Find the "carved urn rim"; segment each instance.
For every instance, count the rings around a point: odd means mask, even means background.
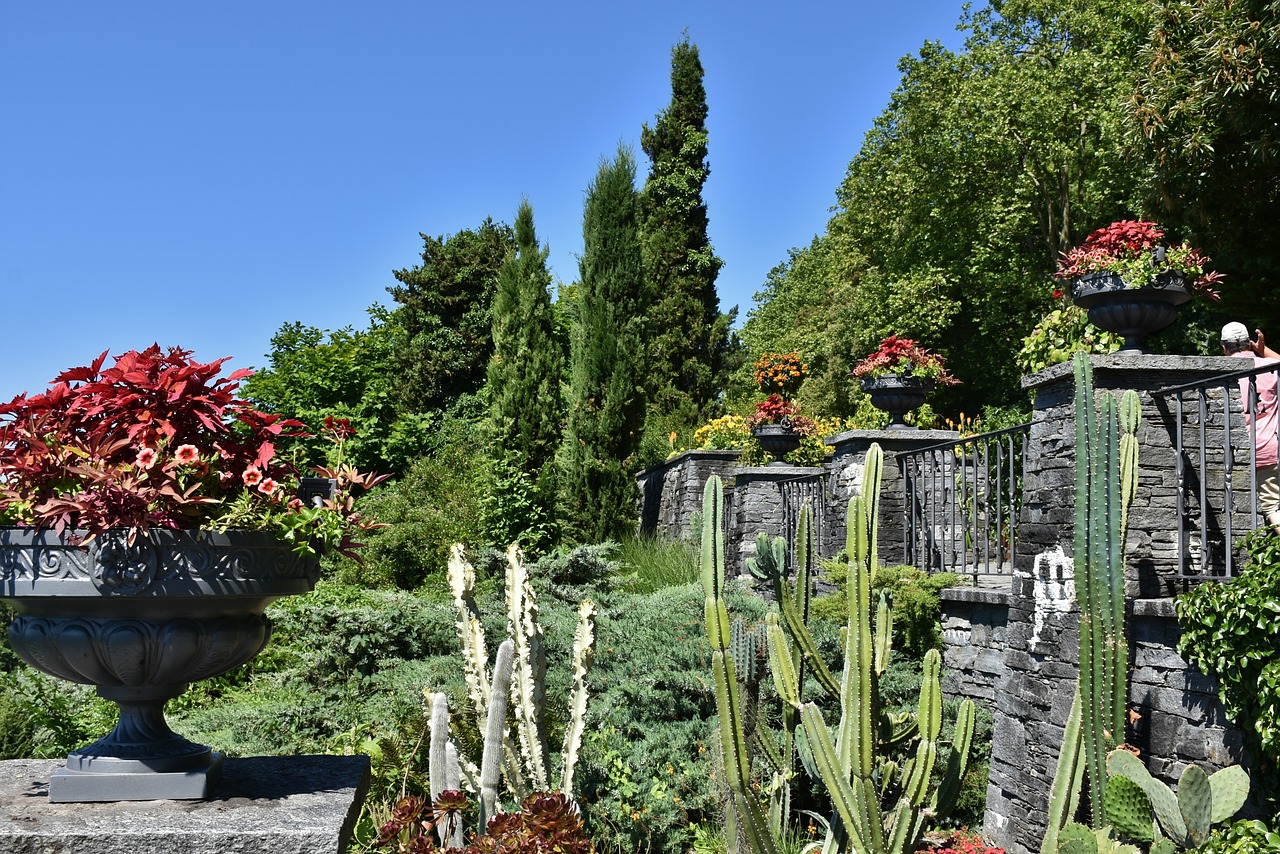
[[[206,596],[275,597],[310,591],[318,579],[318,560],[294,554],[292,547],[269,532],[244,530],[213,531],[153,529],[130,545],[123,531],[110,532],[95,539],[87,547],[74,544],[72,538],[49,530],[0,528],[0,599],[20,600],[44,597],[165,599]]]

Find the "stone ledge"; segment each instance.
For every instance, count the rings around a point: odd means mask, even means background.
[[[1008,607],[1010,601],[1010,594],[1008,590],[998,590],[989,588],[965,586],[945,588],[939,591],[940,600],[988,604]]]
[[[720,450],[690,449],[681,452],[656,465],[635,472],[634,477],[638,479],[650,476],[659,472],[693,460],[699,459],[729,463],[735,462],[741,455],[741,449]]]
[[[340,854],[346,850],[369,784],[369,759],[363,756],[293,756],[226,759],[221,782],[210,800],[54,804],[46,797],[51,774],[65,763],[61,760],[0,760],[0,852],[7,854],[202,854],[269,854]]]
[[[1175,598],[1155,598],[1153,599],[1134,599],[1131,606],[1133,615],[1138,616],[1176,619]]]
[[[785,465],[770,465],[755,467],[743,467],[735,468],[732,473],[736,483],[739,479],[757,479],[762,480],[814,478],[826,473],[822,466],[814,467],[808,467]]]

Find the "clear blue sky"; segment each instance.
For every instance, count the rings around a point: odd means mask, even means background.
[[[437,236],[476,226],[487,216],[510,222],[523,194],[532,201],[539,238],[550,245],[553,275],[567,283],[576,279],[584,192],[600,162],[622,142],[634,147],[643,177],[647,163],[638,145],[640,128],[668,104],[670,50],[685,29],[700,49],[708,95],[711,176],[706,188],[712,242],[725,263],[718,282],[722,308],[738,304],[744,317],[769,270],[823,229],[845,168],[898,82],[897,60],[931,38],[957,48],[961,0],[791,2],[492,2],[232,0],[220,3],[0,0],[0,397],[41,390],[55,374],[109,349],[115,353],[153,343],[185,346],[205,360],[232,355],[231,367],[264,366],[274,331],[291,320],[330,329],[366,325],[365,307],[390,301],[391,271],[420,261],[420,231]]]

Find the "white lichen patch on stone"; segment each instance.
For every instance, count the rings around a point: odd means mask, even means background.
[[[1033,584],[1034,606],[1032,635],[1028,643],[1029,649],[1035,650],[1040,640],[1040,635],[1050,613],[1067,613],[1075,600],[1074,567],[1072,558],[1066,555],[1060,545],[1036,555],[1031,573],[1014,569],[1016,574],[1031,577]]]

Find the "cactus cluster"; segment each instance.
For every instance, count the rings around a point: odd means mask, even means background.
[[[430,784],[433,801],[440,791],[460,788],[460,782],[479,795],[479,828],[482,833],[489,820],[502,811],[499,788],[505,781],[505,792],[512,802],[521,803],[532,793],[553,789],[544,717],[546,663],[536,599],[520,549],[513,545],[508,549],[505,587],[509,636],[499,645],[490,672],[483,629],[474,597],[475,572],[459,544],[453,547],[447,573],[454,599],[468,693],[484,745],[479,766],[460,754],[448,735],[449,717],[445,695],[431,694]],[[569,719],[561,751],[559,791],[572,798],[574,774],[580,749],[588,702],[586,680],[593,662],[595,605],[584,599],[579,608],[572,659],[573,686],[570,697]],[[517,736],[513,741],[508,728],[508,709],[513,707]],[[441,838],[442,844],[457,848],[459,840]]]
[[[1210,775],[1197,765],[1188,765],[1180,777],[1176,795],[1170,787],[1152,777],[1140,759],[1126,750],[1115,750],[1108,755],[1107,766],[1110,776],[1107,791],[1106,812],[1118,832],[1136,841],[1153,841],[1152,854],[1171,854],[1178,849],[1194,849],[1208,840],[1211,825],[1229,820],[1243,805],[1248,796],[1251,781],[1239,765],[1224,768]]]
[[[770,739],[751,739],[774,769],[775,784],[767,816],[750,787],[751,763],[729,620],[723,597],[724,574],[723,533],[718,526],[723,489],[718,477],[709,479],[704,495],[702,571],[706,617],[716,681],[722,753],[737,825],[752,852],[776,852],[787,814],[792,757],[798,754],[823,782],[834,804],[823,851],[904,854],[915,850],[929,819],[945,816],[953,805],[967,764],[975,711],[971,700],[961,704],[949,762],[936,791],[931,785],[941,746],[941,659],[935,650],[926,655],[919,707],[915,719],[888,721],[877,706],[877,678],[889,661],[891,613],[887,602],[880,600],[875,634],[871,627],[870,578],[876,562],[876,517],[883,462],[882,450],[874,444],[868,453],[861,492],[850,502],[847,549],[850,559],[850,607],[845,642],[845,667],[838,682],[818,652],[805,622],[812,555],[809,515],[802,511],[796,538],[797,581],[793,587],[783,576],[786,541],[760,538],[751,572],[773,581],[778,607],[766,623],[770,669],[784,708],[783,754]],[[817,705],[801,697],[802,671],[810,668],[821,688],[840,700],[841,715],[834,742]],[[914,747],[914,756],[900,766],[879,753],[887,742]]]

